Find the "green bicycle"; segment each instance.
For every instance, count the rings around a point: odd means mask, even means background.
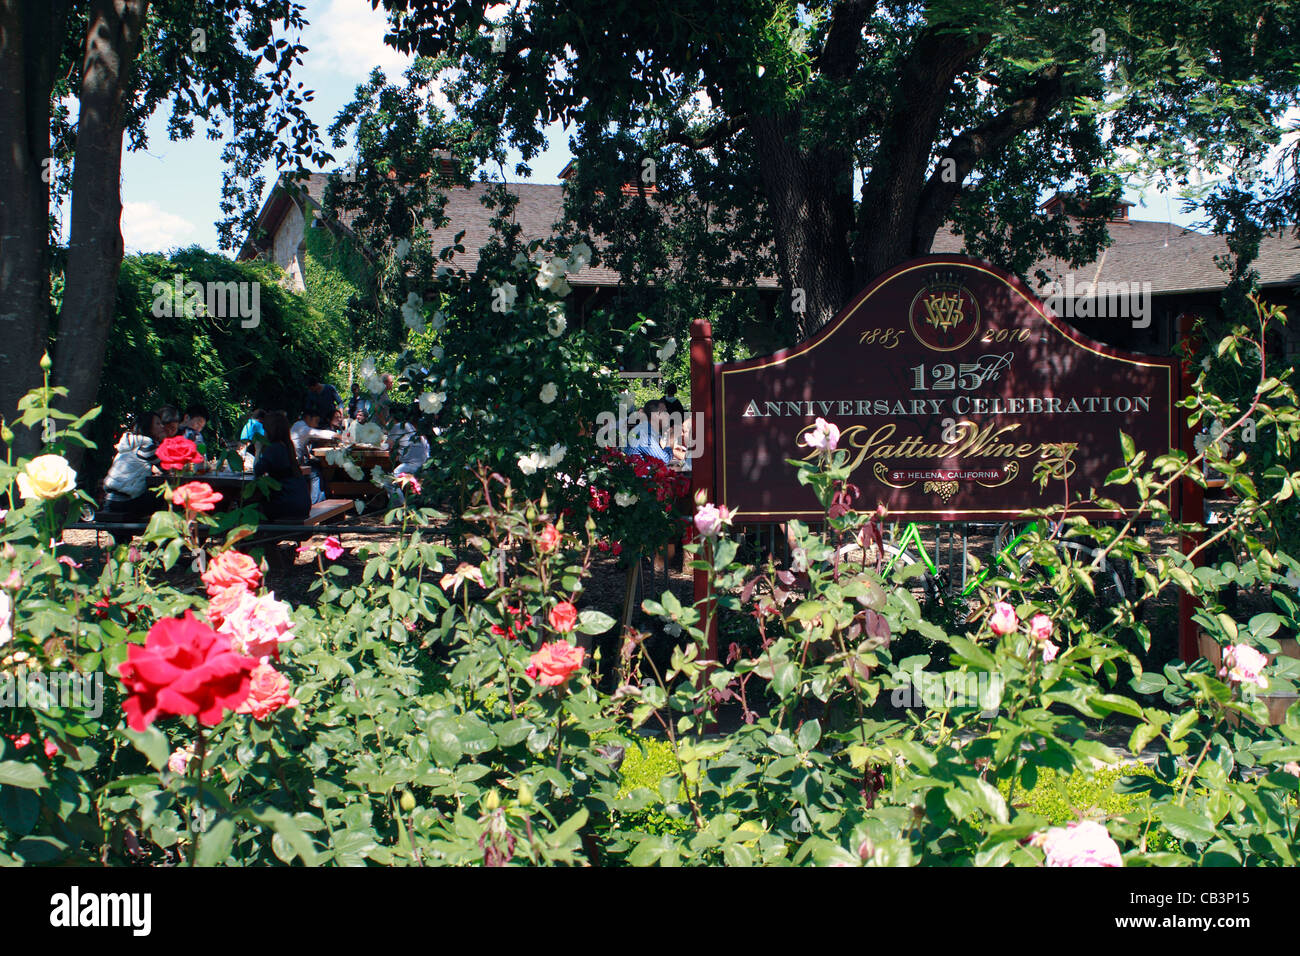
[[[1019,578],[1029,571],[1034,559],[1028,541],[1035,533],[1049,539],[1057,533],[1057,524],[1044,519],[1030,522],[1018,527],[1010,521],[1001,524],[994,535],[991,560],[974,574],[966,574],[966,538],[963,533],[960,588],[951,587],[951,569],[955,561],[950,559],[947,570],[941,568],[939,560],[941,549],[937,537],[933,557],[918,523],[910,522],[900,531],[895,524],[887,541],[883,541],[883,554],[873,554],[877,546],[864,547],[858,542],[849,543],[840,549],[841,560],[872,562],[879,558],[881,575],[888,581],[896,570],[920,565],[920,572],[903,572],[906,579],[919,574],[926,599],[947,604],[958,624],[966,619],[970,602],[989,578],[998,574]],[[1066,559],[1078,564],[1091,566],[1100,555],[1100,565],[1091,572],[1098,604],[1112,606],[1123,602],[1133,589],[1128,583],[1128,567],[1102,556],[1102,550],[1078,541],[1057,539],[1056,545]],[[998,600],[1006,596],[1004,588],[993,588]]]

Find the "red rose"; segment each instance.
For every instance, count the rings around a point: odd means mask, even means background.
[[[552,524],[548,523],[543,529],[538,540],[538,548],[541,553],[548,553],[555,550],[560,543],[561,536],[557,528]]]
[[[530,656],[530,664],[527,670],[528,675],[545,686],[557,686],[566,683],[573,672],[581,667],[584,655],[584,649],[562,640],[543,645],[539,651]]]
[[[560,633],[567,633],[573,630],[576,624],[578,616],[577,610],[573,604],[567,601],[557,604],[549,613],[549,620],[553,629]]]
[[[201,576],[206,585],[209,597],[213,597],[224,589],[232,587],[242,587],[251,591],[257,588],[261,581],[261,572],[256,562],[250,557],[240,552],[231,550],[219,553],[210,561],[207,569]]]
[[[590,492],[591,506],[596,512],[603,512],[608,508],[610,500],[610,494],[607,490],[592,488]]]
[[[174,490],[171,496],[172,503],[194,512],[208,512],[214,510],[216,503],[220,502],[223,497],[220,493],[213,490],[211,486],[203,482],[192,481]]]
[[[181,436],[174,436],[163,440],[156,451],[160,467],[164,470],[182,470],[187,464],[203,462],[204,458],[198,453],[196,445],[188,439]]]
[[[219,723],[226,709],[235,710],[249,696],[250,674],[257,665],[257,660],[233,652],[228,636],[218,634],[187,610],[183,618],[169,618],[158,622],[149,631],[144,645],[128,645],[128,659],[119,666],[119,675],[130,695],[123,704],[129,727],[143,732],[158,716],[195,714],[204,725],[213,726]]]

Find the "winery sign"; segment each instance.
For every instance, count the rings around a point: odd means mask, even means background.
[[[847,450],[860,509],[884,503],[894,516],[946,520],[1004,519],[1030,509],[1086,498],[1092,489],[1126,507],[1135,503],[1131,485],[1103,487],[1106,475],[1122,464],[1121,431],[1152,455],[1178,447],[1175,409],[1178,364],[1172,359],[1123,353],[1087,339],[1064,324],[1016,278],[986,263],[960,256],[931,256],[906,263],[875,280],[813,338],[770,356],[713,366],[717,498],[750,521],[821,517],[821,509],[787,460],[809,458],[808,438],[819,417],[840,429],[839,448]],[[1053,476],[1042,489],[1034,479],[1035,463],[1052,462]],[[1074,506],[1071,513],[1101,516],[1104,509]]]

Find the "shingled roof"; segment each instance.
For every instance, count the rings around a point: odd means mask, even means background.
[[[1207,235],[1165,223],[1124,218],[1107,223],[1113,243],[1101,252],[1096,262],[1071,270],[1063,260],[1041,259],[1029,272],[1031,286],[1038,285],[1032,277],[1040,267],[1052,279],[1065,283],[1071,275],[1076,288],[1084,283],[1150,282],[1153,294],[1215,291],[1225,287],[1226,275],[1215,262],[1228,251],[1223,236]],[[478,266],[479,252],[492,234],[490,222],[495,211],[481,202],[491,183],[476,183],[448,190],[445,212],[450,225],[432,232],[434,247],[450,245],[462,229],[465,252],[454,257],[455,264],[471,272]],[[563,218],[564,184],[514,183],[509,188],[519,199],[514,215],[525,241],[554,237]],[[1300,241],[1288,231],[1264,236],[1254,265],[1263,287],[1300,285]],[[254,236],[273,236],[286,210],[293,182],[282,177],[268,198],[239,258],[251,258],[266,246]],[[568,277],[575,287],[616,287],[621,283],[616,269],[594,265]],[[323,207],[328,174],[312,173],[300,181],[300,194],[318,211]],[[937,234],[931,250],[936,253],[962,253],[963,239],[944,227]],[[761,277],[758,288],[780,288],[776,277]],[[346,229],[355,215],[345,212],[338,221]]]

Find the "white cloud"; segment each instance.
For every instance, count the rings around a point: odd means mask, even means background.
[[[164,210],[155,201],[139,202],[128,202],[123,203],[121,226],[125,246],[128,252],[151,252],[166,251],[173,247],[186,244],[193,239],[196,231],[195,225],[187,219]]]
[[[316,57],[335,60],[334,68],[343,73],[356,74],[358,81],[364,79],[374,67],[382,68],[390,80],[398,79],[411,64],[414,59],[383,43],[388,23],[384,13],[371,7],[367,0],[334,0],[321,12],[309,11],[310,26],[303,33],[303,42]]]

